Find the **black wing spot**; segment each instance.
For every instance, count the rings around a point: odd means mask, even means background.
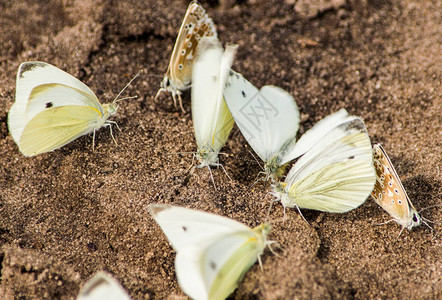
[[[186,226],[182,226],[183,231],[186,232],[187,232],[187,227]]]
[[[53,103],[52,102],[48,102],[45,104],[45,108],[49,108],[53,107]]]
[[[210,266],[212,270],[216,270],[216,263],[212,261],[210,261]]]
[[[241,91],[243,97],[245,98],[246,97],[246,93],[243,91]]]
[[[412,220],[414,221],[412,222],[418,222],[419,220],[416,214],[413,214]]]
[[[353,155],[348,158],[350,159],[354,159],[356,157]]]

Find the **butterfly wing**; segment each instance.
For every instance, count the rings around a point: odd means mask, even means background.
[[[365,201],[373,188],[375,180],[375,175],[372,160],[370,140],[362,119],[355,117],[348,117],[347,121],[337,126],[325,136],[297,161],[286,177],[286,190],[289,196],[289,202],[283,205],[291,207],[295,205],[299,207],[330,212],[346,212],[359,206]]]
[[[376,203],[389,213],[394,219],[398,223],[404,227],[411,229],[412,227],[420,225],[421,220],[410,200],[394,167],[386,152],[380,144],[373,145],[373,159],[376,172],[376,181],[375,186],[371,194]],[[415,220],[412,219],[415,215]]]
[[[209,146],[213,151],[217,153],[225,143],[230,132],[233,126],[233,119],[222,96],[222,87],[224,87],[228,71],[232,63],[236,47],[228,46],[223,54],[223,49],[218,39],[210,37],[211,38],[204,38],[200,45],[199,52],[194,65],[192,95],[192,117],[198,148]]]
[[[334,129],[341,124],[346,122],[353,117],[348,117],[348,112],[344,109],[342,109],[330,115],[317,122],[311,129],[304,133],[298,141],[291,147],[287,147],[283,154],[282,163],[285,163],[298,157],[305,153],[321,140]]]
[[[210,242],[212,238],[241,231],[246,231],[250,230],[247,226],[228,218],[204,212],[176,206],[172,206],[160,204],[151,204],[149,207],[150,212],[162,229],[166,235],[174,249],[178,252],[186,247],[191,246],[198,245],[202,247]]]
[[[292,96],[282,89],[275,86],[263,86],[260,91],[252,84],[236,72],[231,71],[224,92],[224,97],[236,123],[249,144],[264,162],[266,162],[282,151],[283,147],[294,141],[299,125],[299,110]]]
[[[81,289],[76,299],[79,300],[100,300],[104,299],[111,300],[129,300],[130,298],[126,291],[122,288],[118,281],[109,274],[105,272],[99,272],[89,279]]]
[[[172,91],[188,89],[190,87],[193,61],[196,54],[196,50],[201,39],[206,36],[218,37],[215,26],[211,18],[206,13],[202,6],[195,1],[192,1],[189,5],[178,35],[172,54],[170,62],[165,77],[169,79]]]
[[[97,110],[84,106],[73,105],[71,106],[63,106],[50,108],[40,113],[30,120],[24,129],[18,144],[21,152],[27,156],[31,156],[54,150],[63,146],[81,136],[87,134],[97,127],[101,127],[101,125],[97,126],[97,123],[101,124],[104,122]]]
[[[205,212],[178,207],[159,204],[150,204],[149,210],[164,232],[177,253],[175,264],[177,275],[180,285],[186,294],[195,299],[225,299],[235,288],[237,282],[254,262],[265,247],[265,238],[269,230],[251,229],[240,223],[227,218]]]
[[[258,257],[262,252],[265,246],[264,238],[249,229],[246,231],[241,231],[217,237],[209,244],[205,248],[195,247],[188,247],[177,253],[176,260],[176,271],[179,282],[185,293],[194,299],[224,299],[234,291],[238,283],[247,271],[256,261]]]
[[[89,104],[88,105],[100,109],[101,106],[93,92],[84,84],[76,78],[52,65],[42,62],[32,61],[30,62],[25,62],[20,65],[17,75],[16,92],[16,99],[8,114],[8,122],[9,130],[14,140],[18,143],[22,132],[27,122],[30,118],[27,115],[29,109],[28,105],[32,94],[36,94],[35,88],[50,84],[59,84],[74,88],[85,94]]]

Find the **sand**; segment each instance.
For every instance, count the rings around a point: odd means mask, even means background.
[[[84,282],[100,269],[114,275],[135,299],[181,299],[186,297],[178,286],[174,270],[174,252],[146,209],[149,203],[166,203],[204,210],[232,218],[252,227],[265,221],[271,197],[265,197],[270,187],[263,183],[250,188],[260,169],[236,126],[222,151],[232,156],[220,158],[232,180],[220,169],[214,169],[215,190],[206,169],[188,170],[192,162],[192,154],[167,154],[196,151],[190,111],[190,93],[183,93],[185,113],[174,107],[171,98],[166,95],[154,100],[168,62],[187,5],[186,1],[1,1],[0,64],[0,150],[0,254],[1,268],[0,299],[73,299]],[[233,68],[257,86],[274,83],[293,94],[302,113],[300,135],[325,116],[342,108],[364,119],[373,143],[383,142],[416,209],[442,204],[441,172],[442,48],[442,1],[303,1],[221,0],[202,3],[216,24],[221,42],[240,45]],[[346,214],[334,214],[303,210],[308,225],[295,210],[287,210],[285,224],[281,223],[283,206],[275,204],[269,217],[276,223],[269,237],[283,246],[276,256],[267,249],[262,257],[263,271],[255,263],[232,296],[239,299],[317,299],[344,298],[367,299],[441,299],[442,293],[441,207],[433,207],[421,213],[433,222],[434,231],[422,226],[406,231],[398,238],[401,227],[395,223],[376,225],[390,219],[389,215],[369,198],[362,206]],[[14,101],[16,72],[20,63],[29,60],[46,61],[65,70],[87,84],[97,95],[102,103],[110,102],[127,82],[141,69],[145,71],[123,94],[139,98],[121,102],[119,112],[111,119],[117,122],[122,131],[114,130],[116,145],[106,129],[98,131],[93,152],[91,135],[85,136],[56,151],[29,158],[22,156],[7,129],[7,112]]]

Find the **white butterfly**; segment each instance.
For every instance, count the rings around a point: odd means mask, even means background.
[[[281,88],[269,85],[262,87],[260,91],[252,84],[245,79],[238,73],[231,71],[226,83],[224,93],[224,97],[236,123],[247,141],[253,149],[265,163],[264,169],[268,179],[270,177],[280,177],[281,171],[280,167],[302,154],[295,151],[296,134],[298,130],[300,118],[298,108],[292,96]]]
[[[49,64],[43,62],[34,61],[21,63],[17,74],[16,99],[8,114],[8,125],[10,133],[24,155],[31,156],[57,149],[83,135],[93,132],[95,138],[95,131],[104,126],[110,126],[113,122],[107,119],[116,112],[118,107],[115,101],[109,104],[101,105],[94,93],[86,85],[67,73]]]
[[[220,150],[225,143],[232,128],[234,121],[223,98],[223,88],[235,54],[236,46],[227,46],[225,53],[218,39],[213,37],[206,37],[202,39],[194,65],[194,69],[192,77],[193,84],[191,93],[192,101],[192,117],[198,149],[195,156],[199,163],[199,167],[203,167],[218,166],[218,155]]]
[[[287,176],[284,183],[276,183],[272,184],[273,195],[286,207],[304,208],[330,212],[346,212],[355,208],[362,204],[370,194],[373,188],[376,178],[372,160],[371,143],[362,119],[354,116],[349,116],[345,110],[341,110],[325,118],[319,122],[310,130],[303,135],[296,145],[297,151],[305,152],[292,167]]]
[[[116,279],[114,279],[110,274],[101,271],[97,273],[90,279],[89,279],[81,289],[76,299],[79,300],[104,300],[102,299],[111,300],[129,300],[130,298],[128,294],[119,283]]]
[[[238,283],[263,252],[265,246],[271,243],[266,238],[271,229],[271,225],[266,223],[252,229],[238,222],[228,218],[204,212],[180,207],[152,203],[149,207],[150,212],[162,229],[176,252],[175,267],[179,284],[185,293],[193,299],[224,299],[236,289]]]
[[[157,98],[163,91],[171,93],[176,108],[176,98],[178,95],[179,105],[184,113],[184,109],[182,105],[181,92],[190,88],[193,63],[197,48],[201,39],[206,36],[212,36],[216,38],[217,34],[215,26],[211,18],[206,13],[202,6],[193,0],[189,5],[182,24],[173,50],[169,65],[163,80],[155,98]]]

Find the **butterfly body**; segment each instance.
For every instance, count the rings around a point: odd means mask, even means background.
[[[405,228],[410,229],[419,225],[423,222],[421,218],[411,202],[403,186],[399,177],[383,147],[379,144],[373,145],[373,159],[376,172],[376,183],[371,195],[375,202],[385,210],[394,218],[393,220]]]
[[[183,111],[181,95],[182,91],[189,89],[191,84],[193,64],[197,48],[201,39],[206,36],[210,36],[217,37],[216,29],[212,20],[206,13],[202,6],[193,0],[189,5],[179,32],[172,54],[169,65],[156,97],[163,91],[171,93],[176,107],[177,96],[181,107]]]
[[[371,155],[371,144],[362,119],[348,115],[342,110],[318,122],[320,128],[325,124],[330,124],[330,120],[335,120],[338,115],[340,121],[328,130],[327,134],[319,138],[306,132],[307,139],[301,137],[297,146],[305,149],[310,148],[297,161],[286,176],[285,182],[277,182],[272,185],[273,195],[286,207],[293,207],[304,208],[328,212],[342,213],[353,209],[364,203],[373,188],[375,176]],[[310,129],[315,133],[317,128]]]
[[[80,136],[93,132],[104,126],[109,124],[108,118],[116,112],[118,107],[116,103],[101,105],[94,93],[84,84],[69,74],[51,65],[43,62],[25,62],[20,65],[17,76],[16,99],[8,114],[8,125],[10,133],[24,155],[31,156],[57,149],[72,141]]]
[[[159,204],[152,204],[148,206],[152,215],[164,232],[172,246],[177,253],[175,261],[175,268],[179,283],[184,292],[193,299],[224,299],[236,289],[238,283],[247,271],[256,261],[263,251],[268,242],[266,238],[271,229],[271,225],[266,223],[252,229],[234,220],[205,212],[178,207]]]

